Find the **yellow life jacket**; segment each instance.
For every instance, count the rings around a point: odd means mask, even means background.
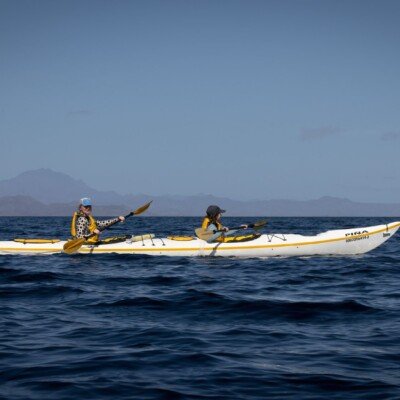
[[[78,211],[73,214],[73,216],[71,224],[71,234],[73,238],[76,238],[76,226],[77,218],[81,216],[83,216],[89,220],[89,232],[92,233],[97,227],[96,221],[92,215],[86,215],[81,212]],[[87,240],[87,242],[96,242],[100,239],[98,235],[94,235]]]
[[[212,221],[207,215],[203,220],[202,225],[202,229],[206,230],[210,224],[214,224],[217,228],[217,230],[219,230],[223,228],[223,225],[220,223],[216,221]]]

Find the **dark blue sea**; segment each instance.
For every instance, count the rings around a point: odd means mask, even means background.
[[[213,399],[375,399],[400,399],[400,234],[398,233],[382,246],[365,255],[348,257],[245,259],[223,258],[174,258],[137,255],[98,255],[0,256],[0,399],[141,399]],[[313,234],[330,229],[373,225],[399,220],[398,218],[270,218],[265,232]],[[0,240],[22,237],[68,237],[70,218],[15,218],[1,217],[0,222]],[[192,234],[200,218],[177,218],[135,217],[107,233],[111,235],[130,233]],[[227,226],[255,221],[260,218],[224,218]]]

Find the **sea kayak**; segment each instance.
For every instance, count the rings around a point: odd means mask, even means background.
[[[348,229],[331,230],[312,236],[307,236],[296,234],[282,234],[268,233],[260,235],[256,235],[248,240],[224,243],[210,243],[195,237],[181,237],[173,236],[165,238],[157,238],[152,235],[135,236],[135,240],[129,237],[118,243],[94,244],[87,244],[82,246],[77,253],[82,254],[105,254],[109,253],[126,254],[138,254],[156,256],[181,256],[185,257],[206,256],[247,257],[300,256],[331,255],[353,255],[365,253],[374,249],[390,238],[400,228],[400,221],[381,225]],[[16,239],[12,241],[0,241],[0,254],[46,254],[63,253],[63,247],[66,241],[57,239]]]

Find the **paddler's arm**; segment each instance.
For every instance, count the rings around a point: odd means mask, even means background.
[[[103,221],[96,220],[96,223],[99,229],[102,230],[103,230],[109,226],[119,221],[124,223],[125,217],[121,216],[118,217],[113,219],[107,220],[101,220]]]
[[[76,224],[76,238],[86,238],[90,236],[91,234],[89,231],[89,223],[86,217],[78,217]],[[92,232],[98,235],[102,233],[97,229],[96,229]]]
[[[228,234],[232,234],[238,231],[236,230],[238,229],[233,230],[229,230],[229,227],[228,230],[225,232]],[[247,225],[243,224],[242,226],[241,224],[241,229],[247,229],[248,227]]]
[[[223,232],[217,233],[210,239],[214,240],[223,234],[225,234],[230,235],[235,233],[239,230],[238,229],[234,229],[232,230],[227,227],[222,226],[222,227],[219,228],[219,230],[222,229],[225,231]],[[241,229],[247,229],[248,227],[247,225],[243,224],[242,226],[241,224]],[[213,229],[210,230],[217,230],[215,226],[213,224]]]
[[[212,231],[213,232],[222,229],[225,231],[223,232],[217,232],[207,240],[208,243],[212,243],[213,242],[223,235],[224,233],[229,231],[229,228],[221,226],[220,225],[218,230],[218,228],[215,224],[211,223],[207,228],[208,231]]]

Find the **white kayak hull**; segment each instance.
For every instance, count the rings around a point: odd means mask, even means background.
[[[306,236],[295,234],[264,234],[256,239],[247,242],[221,243],[208,243],[199,239],[195,239],[188,241],[180,241],[163,238],[154,238],[133,242],[127,241],[120,243],[97,245],[84,245],[79,249],[78,254],[105,254],[109,253],[126,254],[139,254],[157,256],[180,256],[187,257],[206,256],[247,257],[302,256],[329,255],[351,255],[362,254],[372,250],[388,240],[400,228],[400,221],[387,224],[367,227],[327,231],[314,236]],[[62,253],[65,241],[60,241],[56,243],[23,243],[12,241],[2,241],[0,245],[0,254],[49,254]]]

